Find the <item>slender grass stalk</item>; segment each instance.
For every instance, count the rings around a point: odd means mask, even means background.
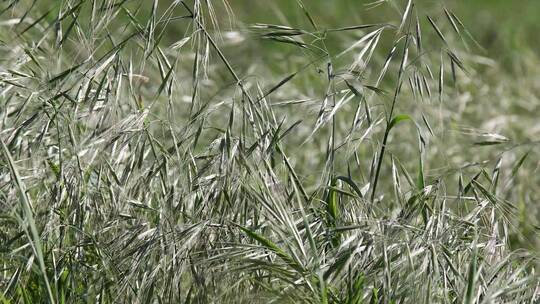
[[[408,23],[406,36],[403,48],[403,54],[402,56],[396,84],[393,97],[391,103],[390,109],[386,117],[386,126],[381,146],[378,155],[378,159],[376,163],[375,171],[373,181],[373,185],[371,193],[371,203],[373,204],[375,198],[377,185],[378,184],[380,172],[386,148],[388,141],[389,134],[392,127],[392,123],[394,112],[395,106],[397,102],[401,89],[403,82],[403,77],[407,62],[410,37],[409,31],[411,26],[411,18],[409,18]],[[404,23],[408,16],[405,13],[402,24]],[[411,9],[415,7],[413,4]]]

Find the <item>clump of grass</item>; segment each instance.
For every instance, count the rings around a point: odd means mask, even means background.
[[[476,42],[451,8],[412,1],[379,1],[359,8],[366,16],[328,25],[308,4],[298,0],[293,4],[301,17],[296,23],[263,21],[247,26],[236,22],[228,1],[104,1],[51,2],[9,1],[1,7],[1,26],[10,29],[1,32],[0,105],[2,155],[0,173],[1,300],[8,303],[59,302],[218,303],[494,303],[505,302],[534,303],[539,297],[536,257],[528,251],[511,248],[511,237],[537,238],[533,225],[526,224],[528,234],[517,228],[519,211],[512,199],[529,190],[518,179],[532,151],[514,157],[537,142],[516,143],[500,134],[462,128],[458,130],[479,139],[465,146],[469,149],[504,147],[503,153],[477,161],[464,152],[456,159],[448,148],[449,104],[478,89],[474,62],[488,59],[474,55]]]

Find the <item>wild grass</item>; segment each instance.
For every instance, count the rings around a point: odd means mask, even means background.
[[[358,5],[355,12],[337,19],[315,2],[297,0],[286,3],[299,17],[292,20],[279,1],[262,8],[259,3],[216,1],[69,0],[59,1],[8,0],[0,5],[0,228],[0,300],[4,303],[535,303],[539,302],[538,257],[538,167],[537,78],[532,64],[519,78],[490,59],[456,12],[442,1],[377,1]],[[533,54],[525,61],[538,62]]]

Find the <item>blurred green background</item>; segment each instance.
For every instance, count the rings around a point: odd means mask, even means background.
[[[478,41],[486,50],[488,56],[498,59],[508,68],[512,68],[524,53],[534,53],[538,56],[540,45],[538,35],[540,28],[540,1],[534,0],[450,0],[446,1],[434,0],[417,1],[419,7],[430,7],[437,15],[443,12],[437,8],[443,6],[453,11],[463,22]],[[236,16],[240,21],[247,23],[263,22],[274,23],[286,20],[293,24],[307,26],[306,19],[295,0],[256,1],[236,0],[229,3],[233,8]],[[319,0],[304,0],[303,2],[317,20],[323,24],[331,25],[342,24],[348,21],[362,19],[368,22],[376,22],[379,14],[381,21],[387,20],[387,15],[381,12],[381,8],[388,9],[386,4],[376,8],[377,14],[371,14],[365,9],[377,1],[339,0],[335,1]],[[401,6],[403,1],[398,1]]]

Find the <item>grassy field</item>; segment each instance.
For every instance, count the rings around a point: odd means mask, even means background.
[[[540,229],[540,104],[539,1],[302,0],[176,0],[5,0],[0,6],[0,303],[512,303],[540,303],[539,277]]]

